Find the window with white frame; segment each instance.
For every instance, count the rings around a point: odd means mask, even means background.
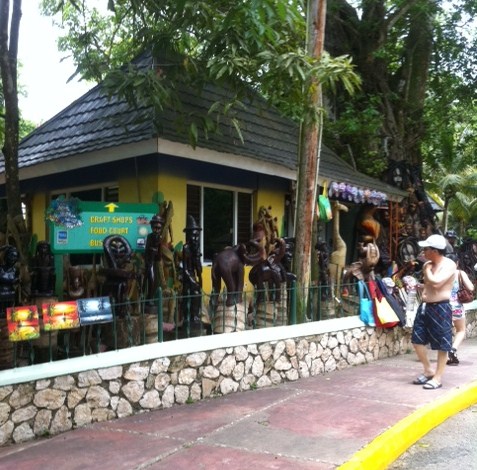
[[[223,187],[217,187],[187,184],[187,215],[191,215],[202,228],[201,237],[201,245],[204,263],[211,262],[215,253],[219,252],[227,246],[232,246],[249,240],[251,235],[252,219],[252,193]]]
[[[113,183],[109,183],[99,186],[95,185],[71,188],[55,191],[51,193],[51,199],[55,199],[59,196],[62,195],[68,198],[73,197],[80,199],[81,201],[114,202],[119,202],[119,189],[117,184]]]

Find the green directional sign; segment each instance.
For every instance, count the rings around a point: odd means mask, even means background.
[[[120,235],[127,239],[133,250],[144,250],[146,238],[151,231],[149,221],[158,210],[157,204],[139,204],[74,201],[70,199],[58,199],[53,201],[47,211],[47,218],[50,228],[50,245],[54,254],[69,253],[94,253],[103,251],[103,240],[110,235]]]

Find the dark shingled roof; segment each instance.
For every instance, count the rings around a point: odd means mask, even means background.
[[[19,149],[19,169],[25,168],[55,160],[70,158],[79,159],[90,152],[106,150],[126,144],[145,142],[157,138],[187,144],[187,136],[177,131],[176,114],[167,109],[160,118],[160,130],[154,126],[153,108],[145,107],[132,108],[126,101],[114,97],[110,99],[101,91],[103,85],[99,84],[34,131],[21,141]],[[258,98],[247,104],[245,109],[238,109],[234,117],[240,122],[243,142],[239,138],[231,121],[220,122],[220,133],[210,133],[207,139],[200,135],[198,147],[233,155],[249,157],[259,162],[271,163],[295,171],[297,162],[298,130],[295,124],[279,115],[275,110],[268,108],[263,100]],[[348,183],[381,191],[394,198],[402,199],[406,192],[358,172],[350,165],[343,161],[327,148],[322,146],[319,174],[321,179]],[[209,84],[201,93],[183,88],[180,93],[184,109],[189,115],[203,115],[213,103],[223,98],[227,92],[224,88]],[[3,157],[0,162],[0,173],[4,172]]]
[[[62,158],[76,156],[80,158],[81,154],[135,142],[139,142],[150,139],[154,135],[152,119],[146,119],[150,109],[137,109],[133,113],[125,101],[109,100],[101,94],[101,86],[98,85],[45,123],[37,128],[21,141],[19,149],[19,167],[22,168]]]

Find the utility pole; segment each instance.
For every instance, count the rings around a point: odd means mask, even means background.
[[[294,266],[297,277],[298,299],[297,319],[299,323],[304,322],[307,308],[308,288],[311,284],[311,261],[313,249],[312,244],[315,221],[315,212],[322,131],[322,115],[321,110],[323,105],[322,90],[321,85],[315,76],[310,83],[309,94],[312,107],[318,110],[318,118],[306,120],[301,129],[300,137],[301,142],[297,178],[296,219],[300,223],[295,223],[295,236],[296,240],[294,258]],[[307,51],[311,57],[318,59],[322,56],[324,45],[326,14],[326,0],[309,0],[307,15]]]

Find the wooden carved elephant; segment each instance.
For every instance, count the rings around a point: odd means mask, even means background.
[[[226,305],[229,306],[242,302],[242,294],[244,283],[244,261],[240,251],[244,251],[243,245],[239,245],[232,247],[228,247],[218,253],[214,258],[211,271],[213,292],[214,296],[214,301],[216,301],[216,297],[221,291],[223,279],[227,292]],[[214,302],[213,306],[216,306]]]
[[[254,265],[263,260],[263,249],[252,241],[247,244],[257,249],[253,254],[247,253],[247,246],[244,244],[240,244],[233,247],[227,247],[223,250],[215,255],[212,265],[211,273],[213,293],[211,299],[212,308],[216,308],[217,297],[221,290],[223,280],[227,291],[226,306],[231,306],[242,301],[242,293],[244,285],[244,268],[245,264]]]

